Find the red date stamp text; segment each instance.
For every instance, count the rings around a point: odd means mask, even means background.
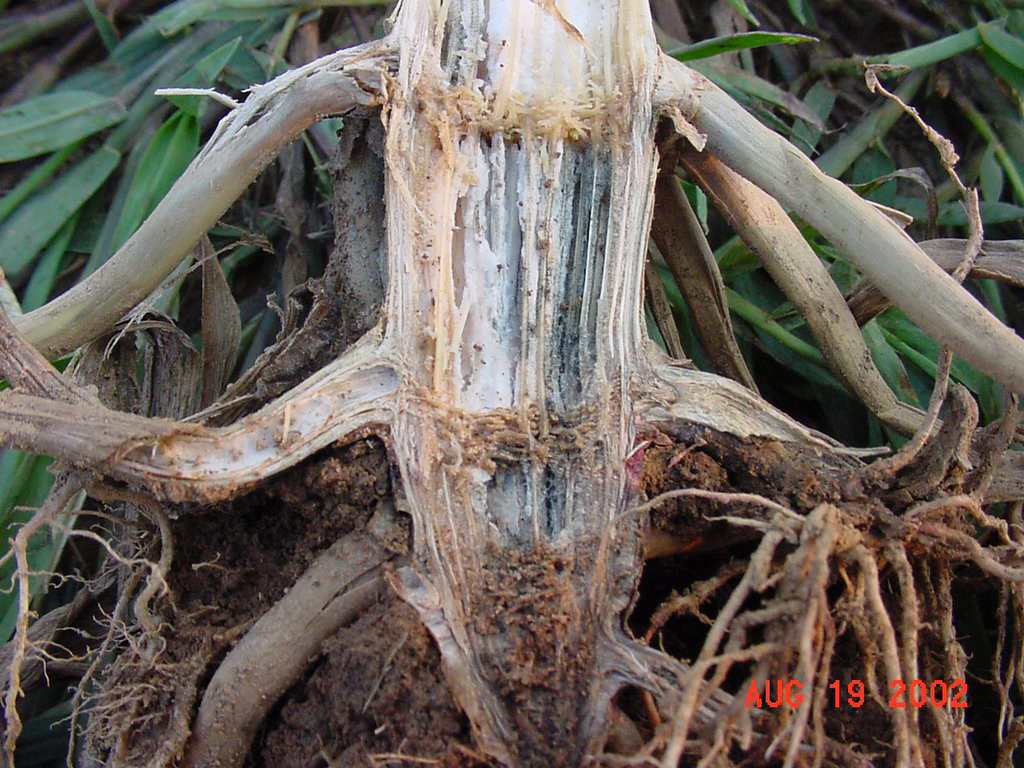
[[[894,680],[889,683],[887,706],[893,709],[920,708],[929,705],[940,708],[968,708],[968,686],[965,680],[936,680],[928,682],[920,680],[907,681]],[[750,681],[744,704],[748,708],[798,708],[803,704],[808,692],[799,680],[778,680]],[[860,680],[855,679],[845,682],[834,680],[825,687],[826,706],[858,708],[863,707],[867,700],[866,685]]]

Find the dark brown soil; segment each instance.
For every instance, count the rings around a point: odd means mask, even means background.
[[[421,765],[423,760],[449,768],[469,768],[491,765],[474,757],[468,721],[456,707],[441,673],[440,657],[433,640],[412,609],[394,595],[340,631],[324,645],[324,654],[305,680],[295,686],[272,715],[249,764],[255,768],[306,768],[313,766]]]
[[[843,482],[857,462],[838,462],[833,468],[823,464],[823,454],[772,440],[745,440],[697,426],[672,429],[664,425],[656,425],[637,438],[650,441],[644,455],[643,486],[649,498],[670,490],[681,488],[698,488],[715,491],[749,493],[761,495],[799,512],[806,512],[823,502],[849,501],[850,489],[843,487]],[[676,546],[692,553],[711,552],[736,545],[746,538],[753,542],[761,536],[752,530],[747,537],[734,526],[706,519],[726,512],[723,506],[705,499],[681,498],[665,502],[654,511],[651,522],[655,530],[674,536]],[[737,505],[730,504],[730,513],[737,513]]]
[[[366,526],[378,503],[390,496],[390,478],[386,453],[381,442],[371,439],[348,445],[329,448],[240,499],[182,515],[174,527],[176,553],[171,583],[181,611],[194,616],[198,611],[209,626],[229,627],[256,617],[276,602],[319,553],[343,535]],[[219,604],[225,595],[231,595],[231,604]]]

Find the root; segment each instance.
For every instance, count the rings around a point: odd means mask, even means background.
[[[882,659],[889,682],[902,680],[897,642],[892,624],[882,598],[877,563],[873,556],[861,543],[852,549],[850,554],[861,570],[861,575],[864,581],[870,618],[872,619],[881,638]],[[895,726],[896,740],[897,764],[911,766],[923,766],[920,750],[919,742],[911,739],[906,709],[893,708],[891,716]]]
[[[644,641],[650,644],[654,636],[671,617],[689,613],[709,626],[714,622],[700,611],[700,606],[727,583],[744,571],[745,565],[738,561],[731,561],[721,568],[715,577],[696,583],[682,595],[674,593],[659,606],[650,622],[649,628],[645,634]]]
[[[18,602],[18,615],[14,638],[11,643],[12,653],[8,669],[4,706],[7,724],[3,748],[7,763],[13,766],[15,746],[22,730],[22,722],[17,710],[17,700],[23,694],[21,672],[29,650],[29,625],[32,614],[30,607],[30,579],[34,574],[30,569],[28,558],[28,546],[32,535],[46,525],[50,524],[56,516],[62,512],[82,486],[74,476],[61,476],[55,485],[43,506],[19,531],[11,543],[11,547],[17,566],[14,578],[17,584]]]
[[[645,760],[659,751],[661,768],[677,765],[684,753],[701,755],[699,765],[730,765],[729,749],[756,750],[788,767],[805,764],[868,765],[874,752],[889,755],[895,764],[915,768],[936,764],[959,768],[972,761],[964,710],[929,700],[911,704],[911,681],[967,681],[967,656],[957,639],[952,594],[959,562],[999,589],[999,634],[992,672],[1000,702],[997,739],[1003,764],[1009,765],[1020,725],[1012,714],[1024,689],[1020,611],[1024,601],[1024,532],[1020,503],[1004,518],[984,508],[973,490],[979,470],[965,471],[966,447],[977,423],[973,411],[958,404],[936,431],[942,388],[933,395],[928,417],[901,452],[854,472],[857,480],[839,484],[852,497],[818,505],[802,515],[780,497],[691,487],[664,492],[628,513],[646,514],[680,498],[711,501],[713,512],[702,506],[704,519],[756,531],[761,542],[745,564],[727,563],[714,575],[669,598],[653,613],[644,639],[650,643],[671,615],[690,614],[709,626],[697,658],[679,677],[679,699],[664,719],[670,732],[657,735],[644,749]],[[767,711],[749,698],[771,681],[798,681],[802,698]],[[841,745],[836,740],[845,717],[855,714],[880,720],[877,731],[866,730],[866,743]],[[1014,409],[991,430],[979,463],[1006,449],[1019,417]],[[694,716],[701,704],[724,695],[728,702],[709,724]],[[865,515],[864,490],[871,499],[888,499],[888,507],[873,506]],[[903,685],[904,707],[892,706],[893,696]],[[737,670],[747,671],[746,682],[734,689]],[[848,705],[851,689],[859,695],[858,709]],[[858,659],[856,670],[843,669],[851,657]],[[731,583],[727,599],[713,598]],[[702,441],[692,452],[709,451]]]
[[[667,746],[661,764],[662,768],[671,768],[678,765],[694,713],[699,701],[701,690],[699,683],[708,669],[721,665],[725,670],[734,661],[739,660],[736,656],[717,658],[716,653],[729,625],[736,616],[747,597],[753,589],[763,586],[770,569],[770,562],[776,548],[785,539],[785,534],[770,530],[763,538],[739,584],[735,587],[724,607],[713,624],[703,645],[701,652],[684,682],[684,695],[673,717],[672,735]]]
[[[282,598],[256,622],[220,665],[206,689],[195,721],[189,746],[181,765],[186,768],[216,765],[225,768],[240,766],[265,715],[281,695],[299,676],[326,637],[378,599],[385,588],[380,568],[389,557],[369,536],[353,534],[338,541],[318,558]]]
[[[74,691],[70,720],[69,739],[67,754],[67,768],[73,768],[79,730],[79,719],[83,709],[83,703],[100,667],[108,658],[120,635],[117,630],[123,623],[128,604],[128,599],[135,591],[141,578],[141,571],[135,571],[125,580],[113,612],[109,619],[106,632],[100,645]]]
[[[108,654],[117,643],[127,642],[135,658],[150,666],[154,665],[162,647],[160,627],[151,610],[151,601],[167,591],[166,577],[173,553],[168,522],[162,510],[152,501],[128,492],[104,487],[96,493],[112,500],[128,497],[144,506],[161,532],[161,556],[157,564],[141,558],[127,557],[117,552],[106,538],[90,530],[69,530],[59,517],[86,482],[75,473],[62,472],[43,506],[20,530],[11,543],[11,551],[17,566],[14,576],[19,598],[19,614],[14,638],[8,646],[4,668],[7,675],[5,702],[7,726],[4,748],[7,761],[13,761],[14,749],[22,728],[16,706],[18,697],[22,695],[26,680],[26,662],[35,662],[37,657],[52,658],[46,646],[52,644],[51,636],[59,626],[53,620],[70,621],[77,607],[105,589],[112,571],[80,591],[73,604],[57,611],[61,615],[43,625],[41,621],[29,626],[32,614],[29,608],[29,580],[39,575],[29,569],[28,548],[31,537],[45,526],[54,529],[69,537],[91,540],[105,551],[110,561],[133,568],[132,575],[122,587],[119,602],[100,647],[92,652],[72,701],[71,732],[68,754],[69,766],[74,755],[77,722],[84,702],[89,698],[85,693],[101,664],[110,662]],[[137,569],[140,565],[151,572],[145,586],[135,600],[135,617],[143,629],[141,638],[135,637],[122,618],[144,571]],[[60,660],[85,661],[89,656],[66,656]],[[116,706],[129,706],[135,691],[126,700],[117,702]],[[103,720],[102,712],[93,710],[97,720]]]
[[[158,502],[147,496],[124,489],[94,483],[89,486],[89,496],[105,502],[121,501],[134,503],[143,511],[160,533],[160,556],[158,562],[150,564],[151,574],[144,587],[137,597],[133,606],[135,616],[148,638],[157,639],[160,633],[159,624],[152,614],[150,607],[153,600],[169,593],[167,578],[174,555],[173,538],[168,517]],[[152,659],[159,651],[154,649],[150,653]]]
[[[216,644],[201,640],[191,648],[188,655],[180,659],[161,658],[155,663],[146,658],[146,649],[135,642],[130,629],[119,621],[113,621],[108,637],[113,638],[108,650],[119,650],[119,656],[104,672],[99,691],[80,694],[78,701],[79,708],[88,711],[89,720],[84,735],[84,749],[97,763],[120,768],[142,766],[149,768],[166,768],[179,758],[190,732],[190,721],[203,674],[217,651],[231,639],[229,632]],[[124,738],[129,723],[132,730],[150,735],[150,739],[139,742]]]

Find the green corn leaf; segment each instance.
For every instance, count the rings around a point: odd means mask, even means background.
[[[873,63],[890,65],[903,68],[912,69],[927,67],[974,49],[982,44],[982,38],[978,27],[969,29],[926,44],[888,55],[872,57],[869,61]]]
[[[667,266],[663,263],[655,261],[655,264],[661,277],[667,296],[671,305],[679,334],[680,340],[687,355],[701,370],[714,370],[696,333],[689,310],[679,288]]]
[[[57,705],[26,720],[16,748],[18,768],[44,768],[65,763],[70,732],[70,717],[73,707],[72,699],[66,699]]]
[[[0,162],[9,162],[36,156],[61,148],[120,122],[126,114],[124,106],[114,98],[86,91],[65,91],[39,96],[22,103],[0,110]]]
[[[880,326],[893,347],[925,372],[934,377],[937,370],[937,362],[940,345],[909,321],[903,313],[895,308],[891,308],[877,318]],[[988,378],[960,358],[955,357],[951,367],[951,375],[974,393],[979,395],[989,389]]]
[[[137,45],[122,41],[107,61],[72,74],[55,84],[53,88],[53,92],[64,92],[70,90],[86,90],[113,96],[135,79],[159,66],[162,58],[182,44],[182,40],[167,40],[159,36],[143,41]],[[130,103],[126,98],[122,103]]]
[[[211,11],[203,16],[202,21],[236,23],[261,20],[267,18],[268,14],[279,14],[278,19],[293,13],[293,8],[287,8],[283,11],[270,7],[266,7],[264,2],[264,7],[240,8],[223,8]],[[293,0],[292,5],[296,5]]]
[[[663,351],[668,353],[668,347],[653,315],[647,302],[644,303],[644,312],[645,322],[649,338]]]
[[[899,105],[890,100],[886,100],[870,112],[853,128],[844,132],[841,138],[815,161],[822,172],[837,178],[841,177],[846,171],[867,148],[885,135],[890,129],[904,114]],[[905,79],[894,92],[906,103],[911,103],[917,91],[924,82],[927,72],[914,72]]]
[[[922,407],[929,402],[935,383],[935,379],[934,364],[932,367],[932,372],[930,373],[908,357],[904,355],[904,360],[908,363],[906,366],[908,374],[918,396],[918,402],[923,403]],[[899,348],[899,340],[894,340],[894,348],[901,354],[903,354],[903,350]],[[890,339],[892,339],[883,329],[883,335]]]
[[[787,0],[788,7],[795,18],[804,26],[813,26],[816,22],[813,11],[807,0]]]
[[[724,280],[728,282],[738,276],[760,268],[760,262],[754,254],[738,236],[734,236],[717,249],[715,254]]]
[[[14,451],[6,451],[0,461],[0,475],[9,481],[0,499],[0,521],[3,527],[2,535],[5,542],[16,534],[15,526],[28,520],[32,514],[30,510],[39,507],[45,499],[52,485],[53,477],[47,470],[52,459]],[[47,532],[31,542],[29,549],[29,565],[32,570],[39,571],[51,569],[54,557],[53,542]],[[0,641],[7,641],[12,635],[17,617],[18,597],[15,591],[0,593]],[[30,578],[30,594],[38,594],[45,586],[48,577],[41,574]],[[0,571],[0,586],[7,587],[13,570],[12,563],[8,562]]]
[[[1024,202],[1024,180],[1022,176],[1024,153],[1024,136],[1019,119],[1006,108],[1005,112],[999,108],[1003,105],[996,103],[994,112],[985,115],[966,99],[960,99],[957,104],[979,135],[992,149],[1006,179],[1013,191],[1017,202]],[[995,89],[991,89],[990,93],[995,93]]]
[[[251,49],[246,46],[238,50],[235,55],[227,64],[222,73],[222,81],[232,88],[241,91],[254,83],[259,82],[264,78],[264,70]]]
[[[30,198],[8,219],[0,227],[0,267],[13,276],[17,275],[28,265],[64,224],[103,184],[120,163],[121,153],[108,147],[101,148]]]
[[[824,365],[824,359],[817,348],[792,333],[770,318],[765,311],[731,288],[726,287],[726,295],[730,310],[745,320],[756,329],[763,332],[768,336],[799,355],[820,365]]]
[[[707,234],[709,230],[708,225],[708,200],[706,195],[701,188],[696,185],[689,182],[682,182],[682,187],[696,215],[704,233]]]
[[[210,86],[217,81],[228,62],[234,57],[242,41],[241,35],[210,53],[198,62],[182,77],[178,87],[206,88]],[[207,104],[207,98],[195,96],[166,96],[168,100],[183,111],[197,117],[201,116]]]
[[[862,335],[874,362],[883,378],[890,388],[902,400],[912,405],[920,407],[921,403],[907,371],[900,357],[888,342],[876,318],[865,324],[862,330]]]
[[[815,385],[810,388],[813,396],[820,406],[822,417],[829,433],[848,445],[860,445],[867,446],[873,444],[866,441],[866,422],[868,413],[858,401],[845,389],[838,391],[834,388]]]
[[[823,126],[834,106],[838,94],[823,81],[817,81],[804,96],[803,102],[807,109],[819,117],[820,123],[816,125],[800,118],[793,126],[790,132],[791,139],[809,154],[813,152],[824,132]]]
[[[750,23],[756,26],[760,26],[760,23],[750,10],[745,0],[729,0],[729,3]]]
[[[152,17],[151,22],[158,24],[162,35],[171,36],[176,34],[186,27],[198,21],[211,20],[243,21],[262,18],[276,6],[292,4],[294,0],[227,0],[190,0],[176,3]]]
[[[893,204],[897,184],[892,180],[891,175],[895,168],[891,159],[881,152],[874,150],[868,150],[861,155],[854,164],[850,174],[852,183],[860,194],[868,199],[889,206]]]
[[[210,13],[225,4],[219,0],[180,0],[163,8],[148,19],[139,32],[149,32],[155,28],[163,37],[171,37],[177,34],[191,24],[202,19],[204,15]]]
[[[1018,91],[1018,93],[1024,93],[1024,70],[999,55],[986,46],[981,49],[982,55],[988,65],[995,73]]]
[[[83,0],[89,14],[96,27],[102,42],[109,52],[115,50],[118,44],[117,34],[111,21],[99,11],[94,0]]]
[[[1018,221],[1024,218],[1024,207],[1004,202],[981,201],[980,206],[980,211],[983,224],[987,225]],[[947,204],[941,208],[938,223],[943,226],[967,226],[967,217],[960,203],[956,202]]]
[[[784,389],[803,399],[811,399],[816,388],[835,394],[846,391],[840,382],[820,362],[816,363],[803,356],[786,344],[779,341],[773,336],[758,329],[758,337],[759,347],[768,354],[791,373],[784,382],[779,382]]]
[[[199,140],[199,126],[195,117],[185,112],[178,111],[164,123],[154,136],[133,176],[130,188],[115,231],[112,246],[115,251],[125,242],[155,207],[198,152]]]
[[[286,14],[297,7],[312,8],[343,5],[357,7],[364,7],[384,5],[392,0],[309,0],[299,3],[294,0],[180,0],[152,15],[144,26],[144,33],[151,34],[154,29],[164,36],[173,36],[192,24],[200,21],[213,20],[239,21],[265,18],[270,13],[274,13],[283,8]]]
[[[1024,219],[1024,207],[1000,201],[981,201],[980,208],[982,221],[985,225],[1012,222]],[[939,213],[938,224],[942,226],[967,226],[966,216],[962,205],[958,200],[941,205]],[[919,221],[927,221],[927,207],[925,201],[918,198],[898,195],[895,199],[894,206],[912,216]]]
[[[78,211],[62,227],[47,246],[32,272],[29,282],[25,289],[21,303],[23,312],[29,312],[43,305],[52,292],[72,236],[77,225]]]
[[[860,275],[852,265],[844,259],[840,258],[835,258],[828,267],[829,274],[841,292],[845,293],[851,291],[860,279]],[[812,244],[814,250],[821,255],[821,247],[817,244]]]
[[[107,201],[102,210],[94,211],[100,221],[98,228],[93,221],[94,234],[89,238],[92,242],[88,247],[79,247],[80,252],[90,254],[82,274],[88,275],[106,261],[117,250],[112,245],[121,214],[126,204],[133,180],[150,141],[162,123],[155,119],[160,117],[160,113],[153,113],[137,130],[130,150],[125,157],[113,194],[106,194]]]
[[[1012,10],[1007,16],[1007,28],[1010,33],[1019,36],[1024,36],[1024,10]],[[1021,7],[1019,0],[1017,3],[1018,8]]]
[[[995,24],[990,23],[978,25],[978,30],[986,48],[993,51],[1019,70],[1024,69],[1024,41],[1015,36],[1008,33]]]
[[[101,230],[109,209],[110,201],[94,195],[79,211],[77,215],[77,225],[74,229],[71,240],[68,246],[68,251],[78,254],[90,254],[94,250]]]
[[[990,279],[976,280],[977,286],[987,308],[1004,323],[1008,323],[1007,315],[999,285],[997,281]]]
[[[11,511],[17,502],[22,488],[27,481],[28,473],[27,463],[32,459],[31,455],[20,451],[12,450],[2,450],[0,454],[0,477],[4,478],[6,482],[0,488],[0,526],[6,526],[9,521]]]
[[[773,112],[761,106],[754,104],[750,106],[751,111],[757,118],[761,122],[776,132],[782,135],[789,137],[791,133],[791,126],[787,121]]]
[[[998,201],[1002,195],[1005,179],[1002,167],[996,157],[994,145],[989,145],[984,152],[981,159],[979,171],[979,184],[983,200],[990,202]]]
[[[690,66],[707,77],[720,87],[743,100],[744,95],[781,107],[794,116],[804,120],[820,128],[824,126],[819,116],[812,111],[796,96],[761,78],[737,67],[713,66],[701,61],[693,61]]]
[[[242,36],[237,36],[226,43],[218,47],[198,61],[185,75],[186,81],[192,74],[198,79],[198,83],[206,85],[211,84],[219,77],[226,64],[234,56],[242,41]]]
[[[0,199],[0,223],[4,220],[26,199],[41,186],[49,181],[71,155],[80,145],[80,141],[68,145],[54,153],[38,166]]]
[[[951,369],[951,376],[965,386],[978,397],[981,410],[986,420],[990,420],[998,414],[998,404],[994,396],[994,387],[989,379],[972,368],[959,358],[954,357]],[[927,377],[916,380],[917,388],[921,393],[920,401],[924,402],[938,372],[937,356],[923,352],[904,342],[899,336],[884,329],[883,334],[891,346],[903,357],[909,361]]]
[[[818,42],[817,38],[807,35],[787,33],[765,32],[749,32],[713,38],[671,50],[667,52],[680,61],[688,61],[705,58],[727,52],[735,51],[776,44],[795,44],[813,42]]]

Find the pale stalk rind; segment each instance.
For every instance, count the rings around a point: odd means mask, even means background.
[[[676,104],[707,138],[707,150],[819,230],[925,332],[952,348],[954,352],[1014,392],[1024,392],[1024,341],[937,266],[899,227],[837,179],[826,176],[797,148],[762,124],[711,82],[671,57],[663,56],[663,74],[655,99],[666,108]],[[691,112],[681,105],[691,104]]]
[[[653,347],[650,354],[657,364],[653,369],[653,378],[637,383],[637,419],[642,422],[667,422],[682,420],[743,438],[766,438],[814,446],[831,451],[852,454],[878,452],[873,449],[862,450],[845,448],[827,436],[809,429],[768,403],[739,383],[710,373],[686,368],[672,361]]]
[[[602,626],[626,608],[640,552],[637,520],[620,515],[637,492],[627,484],[625,461],[634,440],[630,386],[646,367],[642,307],[643,267],[656,167],[651,104],[658,56],[645,0],[439,3],[404,0],[393,34],[403,55],[385,106],[390,287],[386,306],[387,338],[408,376],[400,397],[393,434],[394,448],[414,524],[416,564],[402,573],[401,589],[438,641],[452,689],[474,725],[482,748],[510,765],[582,756],[599,743],[609,692],[599,686]],[[503,568],[524,553],[539,567],[562,562],[563,576],[550,594],[565,622],[554,638],[522,627],[498,636],[480,632],[480,618],[519,588],[515,573]],[[513,712],[503,697],[510,675],[534,674],[570,654],[592,671],[573,679],[573,668],[551,667],[549,680],[517,680],[530,706]],[[504,666],[518,652],[536,658],[536,672],[516,672]],[[525,711],[559,724],[541,740]],[[528,63],[558,60],[558,67],[540,70]],[[522,619],[505,610],[510,625]]]
[[[359,105],[374,105],[379,99],[373,88],[391,50],[379,41],[333,54],[254,88],[246,102],[223,118],[214,135],[143,224],[117,252],[93,274],[41,308],[16,318],[16,325],[39,351],[51,359],[90,341],[112,328],[122,317],[158,286],[285,145],[319,118]]]

